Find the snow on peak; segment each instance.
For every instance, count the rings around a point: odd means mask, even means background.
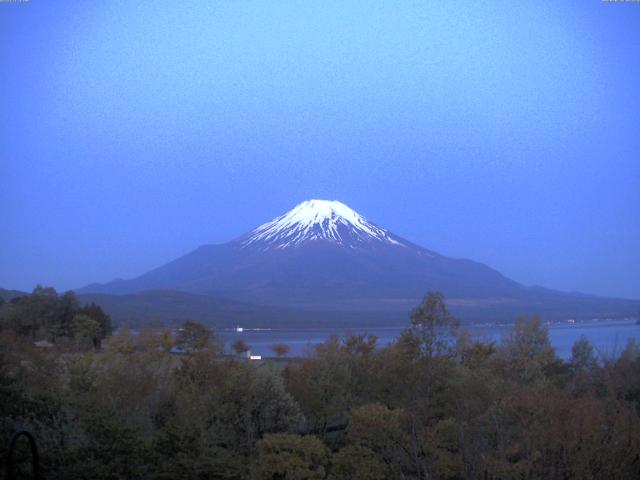
[[[309,240],[326,240],[339,244],[351,247],[367,244],[374,240],[394,245],[403,245],[399,241],[395,240],[387,231],[369,222],[362,216],[344,204],[338,201],[312,199],[302,202],[285,214],[271,221],[260,226],[248,234],[241,244],[245,246],[259,245],[263,248],[282,248],[298,246]]]

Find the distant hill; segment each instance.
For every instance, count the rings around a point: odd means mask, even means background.
[[[322,327],[349,324],[353,325],[384,324],[406,322],[406,315],[382,313],[375,315],[359,312],[329,312],[307,311],[245,303],[204,295],[168,290],[155,290],[121,295],[99,294],[79,294],[78,299],[82,304],[95,303],[101,306],[112,318],[117,325],[142,326],[163,326],[178,325],[188,319],[197,320],[219,328],[241,326],[245,327],[284,328],[302,324],[311,327]]]
[[[180,325],[186,319],[198,320],[219,328],[235,327],[235,326],[268,328],[315,327],[363,327],[408,325],[409,312],[415,305],[407,302],[402,309],[398,307],[368,311],[355,306],[350,309],[334,310],[303,310],[283,307],[263,306],[198,294],[165,290],[155,290],[123,295],[99,294],[78,294],[81,304],[95,303],[101,306],[112,318],[115,324],[135,327]],[[467,304],[454,301],[447,303],[451,312],[466,322],[493,322],[506,323],[514,320],[519,313],[538,312],[545,320],[556,321],[569,319],[616,318],[627,316],[620,313],[620,301],[607,302],[600,299],[579,299],[574,304],[563,298],[556,303],[550,300],[544,302],[527,304],[499,303],[492,302]],[[627,308],[633,308],[635,304],[631,301]]]
[[[127,325],[132,327],[153,326],[176,326],[188,319],[198,320],[217,328],[231,328],[236,326],[268,328],[315,327],[351,327],[362,329],[367,327],[408,325],[408,313],[416,304],[408,301],[382,308],[378,304],[374,310],[359,302],[341,304],[341,309],[333,310],[322,309],[308,310],[252,304],[207,295],[167,290],[154,290],[121,295],[87,293],[77,295],[80,304],[97,303],[109,314],[116,325]],[[524,304],[506,300],[501,303],[497,301],[448,301],[448,305],[453,314],[467,322],[496,322],[505,323],[513,320],[518,313],[538,312],[547,320],[564,320],[568,318],[584,319],[591,318],[615,318],[623,316],[619,312],[622,301],[616,300],[611,302],[597,297],[576,296],[576,301],[572,304],[567,297],[560,295],[555,303],[551,296],[543,302]],[[22,291],[0,289],[0,297],[7,301],[14,297],[30,294]],[[631,309],[636,304],[631,300],[626,308]]]
[[[11,290],[0,288],[0,299],[1,297],[4,301],[8,301],[14,298],[20,296],[28,295],[28,293],[16,290]]]

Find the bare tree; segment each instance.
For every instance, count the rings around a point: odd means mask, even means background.
[[[290,352],[290,348],[289,345],[283,344],[275,344],[271,346],[271,350],[280,358],[286,355]]]
[[[232,349],[237,353],[235,354],[241,355],[249,351],[250,349],[249,345],[248,345],[241,339],[237,339],[232,345]]]

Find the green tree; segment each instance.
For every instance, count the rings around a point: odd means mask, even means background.
[[[10,329],[16,332],[19,336],[26,337],[32,340],[45,339],[55,342],[59,338],[71,338],[73,334],[72,329],[73,318],[78,311],[78,302],[74,293],[69,291],[59,296],[54,288],[37,285],[31,294],[14,298],[0,310],[0,323],[3,329]]]
[[[213,334],[210,328],[197,321],[186,320],[178,331],[175,344],[178,348],[189,353],[205,349],[212,346]]]
[[[84,314],[76,314],[73,319],[72,326],[73,337],[81,343],[89,342],[94,347],[98,344],[101,333],[100,325],[96,319]]]
[[[630,339],[619,357],[612,366],[609,367],[611,379],[616,396],[630,403],[635,406],[636,411],[640,416],[640,347],[635,339]]]
[[[442,355],[449,355],[453,353],[457,332],[460,322],[448,312],[443,295],[438,292],[429,292],[418,306],[412,310],[410,317],[412,326],[401,335],[399,342],[408,352],[431,358]]]
[[[287,387],[299,404],[310,425],[311,430],[325,436],[330,425],[344,423],[353,401],[353,380],[350,360],[348,355],[342,347],[337,337],[331,337],[324,343],[316,346],[315,356],[299,364],[287,365],[284,370],[284,375]]]
[[[357,444],[355,445],[347,445],[333,455],[332,462],[331,473],[329,477],[330,480],[385,480],[393,477],[391,471],[388,466],[379,455],[369,448]]]
[[[257,455],[255,471],[257,480],[320,480],[325,479],[329,462],[330,451],[319,439],[313,436],[302,436],[290,434],[267,434],[257,444]]]
[[[574,344],[572,347],[572,354],[569,362],[574,374],[587,372],[591,371],[597,367],[597,360],[595,356],[593,348],[586,337],[583,334]]]
[[[412,449],[410,438],[404,428],[405,412],[398,409],[392,410],[381,404],[373,403],[354,408],[351,413],[351,417],[349,425],[347,438],[351,444],[365,447],[371,450],[392,470],[394,478],[402,478],[410,472],[416,472],[415,460],[420,456],[415,447]],[[410,452],[414,453],[416,458],[412,458]]]
[[[504,367],[507,374],[514,378],[524,382],[529,382],[545,378],[546,374],[553,371],[561,362],[556,356],[548,335],[548,330],[537,315],[528,320],[523,317],[519,317],[510,331],[503,339],[501,354]]]
[[[54,332],[54,339],[60,337],[71,338],[73,335],[73,320],[79,309],[79,304],[74,292],[70,291],[61,295],[58,300],[55,316],[51,321],[52,325],[49,325],[49,330]]]
[[[4,328],[13,330],[17,335],[31,339],[45,338],[53,340],[57,332],[56,324],[59,323],[59,298],[55,289],[38,285],[31,294],[13,298],[2,311],[2,323]]]
[[[627,343],[619,358],[619,363],[635,363],[640,361],[640,346],[635,339],[630,339]]]
[[[110,316],[105,313],[101,307],[93,303],[91,303],[79,309],[78,313],[90,317],[98,322],[99,328],[97,335],[93,339],[95,348],[100,347],[102,341],[106,338],[112,335],[113,329],[112,322]]]

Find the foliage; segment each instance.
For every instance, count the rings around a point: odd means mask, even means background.
[[[112,335],[113,328],[110,317],[103,311],[101,307],[93,303],[81,307],[78,311],[79,314],[85,315],[95,320],[99,326],[97,334],[93,337],[94,346],[99,347],[102,340]]]
[[[597,360],[585,338],[575,343],[569,362],[558,359],[550,345],[545,325],[538,318],[519,319],[500,344],[485,343],[460,331],[438,295],[428,296],[412,315],[412,325],[395,344],[379,348],[373,336],[331,337],[308,358],[261,364],[221,355],[211,329],[189,321],[176,340],[182,351],[173,350],[173,337],[169,330],[148,330],[135,335],[125,329],[106,339],[103,349],[92,349],[93,341],[110,329],[105,319],[48,289],[39,289],[32,298],[7,302],[1,308],[0,345],[0,457],[5,458],[7,442],[16,429],[27,429],[37,437],[44,479],[94,479],[360,479],[559,479],[640,478],[640,347],[631,341],[619,356]],[[33,341],[42,337],[56,342],[56,348],[36,348]],[[28,471],[22,446],[17,453],[19,472]],[[69,348],[81,338],[90,342],[82,348]],[[74,340],[63,349],[65,339]]]
[[[90,342],[92,346],[97,342],[100,330],[100,325],[96,320],[84,314],[77,314],[73,317],[72,324],[72,330],[74,338],[81,342],[85,340]]]
[[[580,373],[593,371],[597,366],[597,360],[594,353],[593,348],[584,335],[580,339],[575,342],[572,348],[572,355],[569,363],[574,373]]]
[[[326,468],[329,461],[329,450],[320,440],[312,436],[303,436],[288,434],[267,434],[257,445],[257,455],[256,478],[267,480],[277,479],[298,480],[321,480],[326,478]]]
[[[213,333],[208,327],[196,321],[188,320],[187,319],[179,329],[174,346],[188,353],[209,348],[213,346]]]
[[[411,324],[410,328],[404,332],[400,339],[400,343],[410,352],[430,358],[452,353],[454,340],[460,323],[447,310],[443,295],[437,292],[429,292],[420,303],[410,314]]]
[[[521,316],[516,321],[512,330],[503,340],[503,347],[501,351],[501,357],[506,374],[513,378],[523,382],[527,382],[543,380],[559,366],[559,361],[550,342],[547,330],[542,323],[539,317],[535,316],[528,320]]]
[[[95,348],[99,348],[102,341],[112,333],[111,319],[99,306],[92,304],[80,307],[75,295],[72,291],[59,295],[53,288],[37,286],[30,295],[16,297],[0,306],[0,330],[9,330],[15,332],[18,336],[27,338],[33,341],[46,340],[54,343],[65,344],[71,339],[81,340],[86,339]]]
[[[391,477],[391,472],[387,464],[372,450],[359,444],[351,444],[342,448],[333,455],[331,473],[329,477],[332,480],[384,480]]]

